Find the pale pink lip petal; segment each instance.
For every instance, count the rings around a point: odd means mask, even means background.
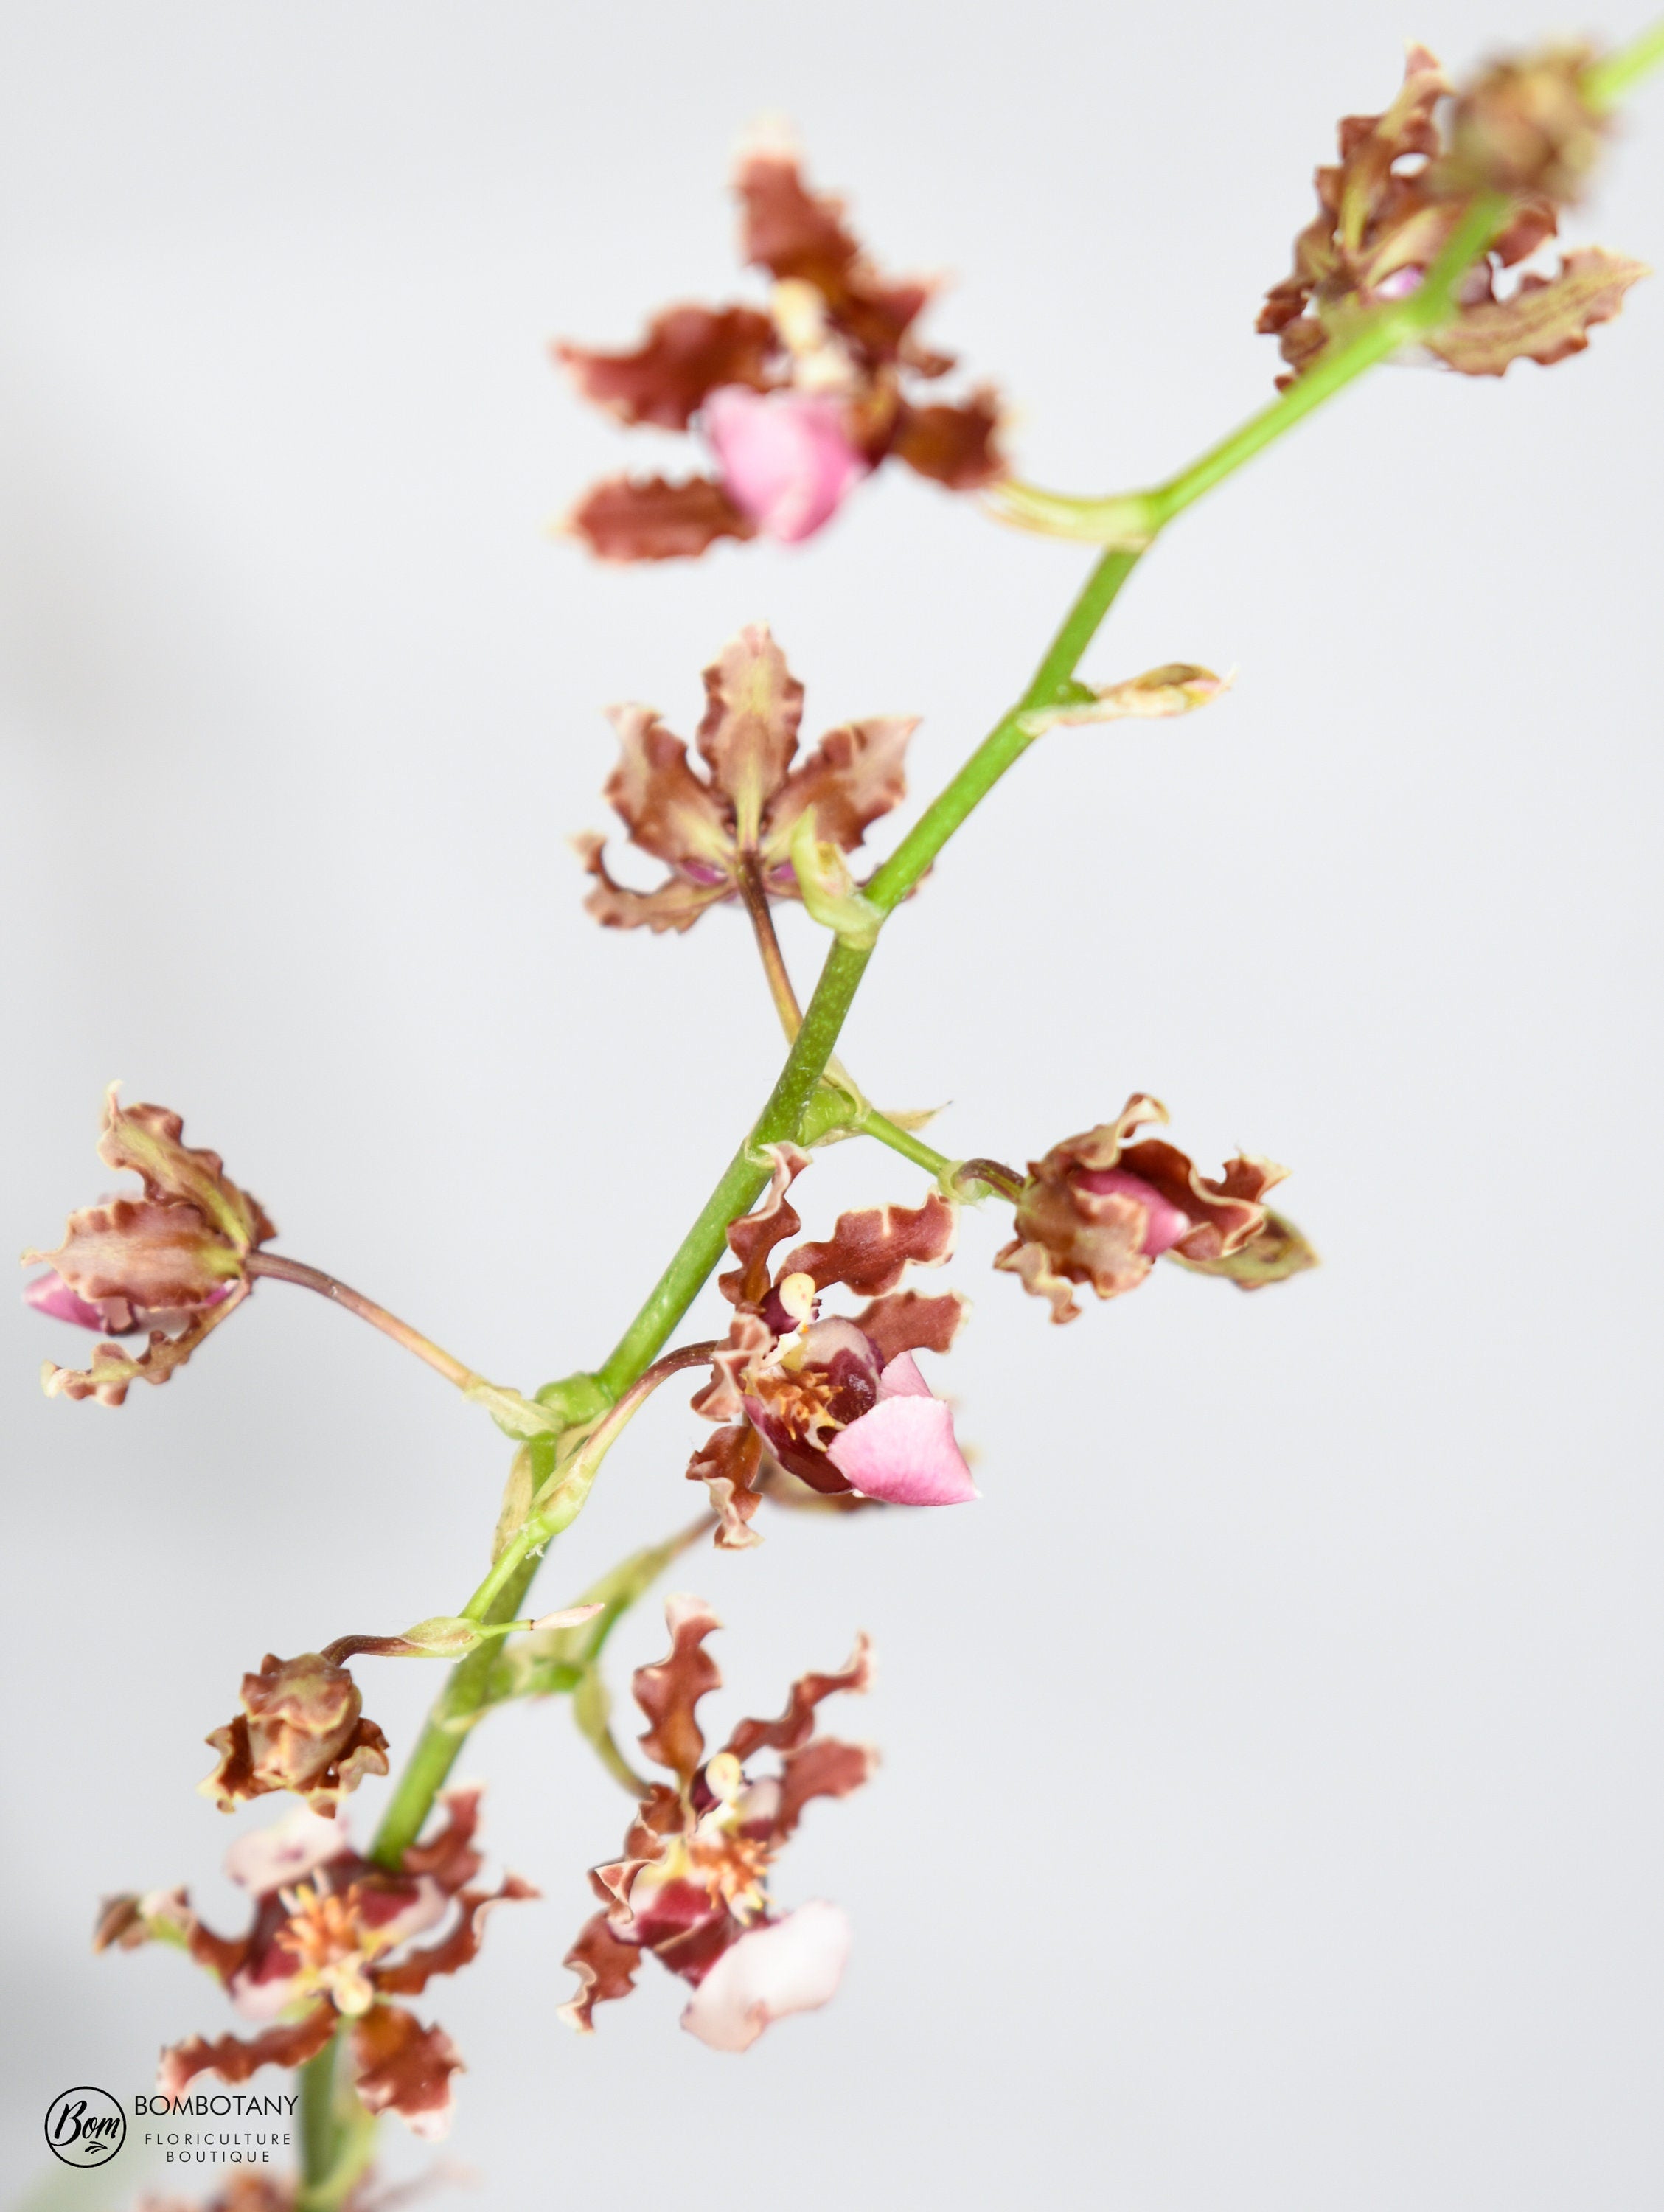
[[[867,1497],[895,1504],[923,1506],[965,1503],[980,1496],[955,1439],[950,1408],[940,1399],[907,1393],[885,1398],[840,1432],[828,1449],[828,1457],[853,1489]]]
[[[302,1803],[275,1824],[240,1835],[228,1850],[224,1863],[226,1873],[258,1899],[304,1879],[329,1861],[350,1849],[344,1822],[319,1816]]]
[[[1376,299],[1400,299],[1409,295],[1420,288],[1426,272],[1420,266],[1410,264],[1400,268],[1373,289]]]
[[[840,1907],[821,1899],[801,1905],[780,1922],[751,1929],[719,1957],[682,2014],[681,2026],[714,2050],[745,2051],[774,2020],[825,2004],[838,1990],[852,1943],[849,1921]]]
[[[455,2108],[454,2096],[447,2087],[444,2102],[413,2112],[401,2112],[400,2115],[413,2135],[424,2141],[441,2141],[447,2136],[452,2122]]]
[[[182,1326],[197,1309],[178,1310],[135,1308],[124,1297],[116,1297],[97,1304],[82,1298],[52,1270],[27,1283],[21,1294],[26,1304],[46,1315],[109,1336],[125,1335],[144,1328],[173,1329]],[[203,1308],[216,1305],[230,1294],[233,1285],[227,1282],[200,1302]]]
[[[234,1975],[227,1990],[235,2010],[246,2020],[262,2023],[277,2021],[295,2001],[299,1969],[287,1954],[273,1952],[263,1964],[268,1970],[254,1975],[246,1970]]]
[[[878,1401],[899,1396],[929,1397],[932,1395],[912,1354],[905,1352],[897,1355],[880,1373],[877,1388]]]
[[[1153,1259],[1170,1249],[1194,1224],[1190,1216],[1169,1202],[1153,1186],[1130,1170],[1120,1166],[1084,1173],[1079,1179],[1082,1187],[1096,1194],[1119,1194],[1135,1200],[1145,1208],[1149,1224],[1140,1249],[1144,1256]]]
[[[868,467],[846,435],[842,405],[829,396],[783,392],[762,394],[744,386],[722,386],[707,397],[701,416],[704,431],[717,457],[726,488],[739,509],[768,534],[785,543],[798,543],[824,526]]]
[[[22,1295],[25,1303],[43,1314],[94,1331],[108,1333],[108,1325],[101,1309],[80,1297],[55,1271],[49,1271],[24,1285]]]

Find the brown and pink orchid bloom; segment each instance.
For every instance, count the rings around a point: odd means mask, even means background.
[[[812,808],[817,836],[848,854],[859,846],[868,828],[906,794],[903,757],[917,720],[878,716],[837,726],[800,760],[797,756],[805,692],[764,625],[743,629],[704,672],[707,707],[694,742],[707,774],[695,770],[684,744],[645,705],[631,703],[610,710],[622,752],[604,794],[622,819],[632,844],[669,866],[670,877],[653,890],[636,890],[616,883],[607,871],[601,836],[583,837],[579,847],[597,884],[586,904],[604,926],[684,931],[709,907],[724,900],[800,897],[790,856],[793,832]]]
[[[241,1688],[242,1711],[205,1739],[220,1757],[216,1771],[198,1786],[227,1813],[255,1796],[282,1790],[301,1796],[313,1812],[330,1818],[342,1797],[367,1777],[388,1773],[387,1740],[378,1724],[363,1717],[360,1693],[351,1673],[321,1653],[307,1653],[285,1662],[268,1653],[259,1672],[244,1674]]]
[[[1296,240],[1294,271],[1268,292],[1256,327],[1277,337],[1288,372],[1278,379],[1279,389],[1294,383],[1331,344],[1345,339],[1361,312],[1415,291],[1465,216],[1476,191],[1502,191],[1514,204],[1497,236],[1461,280],[1451,322],[1422,341],[1437,361],[1466,375],[1500,375],[1518,358],[1550,366],[1588,348],[1591,326],[1618,314],[1628,289],[1648,272],[1643,264],[1592,246],[1565,255],[1555,274],[1525,273],[1509,293],[1499,293],[1497,278],[1526,261],[1557,234],[1559,206],[1576,191],[1598,151],[1600,124],[1582,96],[1578,78],[1589,57],[1573,48],[1491,69],[1455,102],[1449,135],[1438,117],[1451,89],[1436,59],[1424,47],[1412,46],[1400,94],[1382,114],[1345,117],[1339,126],[1339,162],[1315,173],[1321,211]]]
[[[452,2077],[463,2065],[444,2031],[422,2023],[398,1999],[420,1995],[434,1975],[455,1973],[477,1956],[487,1914],[501,1901],[535,1898],[537,1891],[513,1875],[494,1890],[474,1887],[483,1860],[474,1845],[480,1791],[461,1788],[443,1797],[444,1825],[434,1838],[410,1847],[393,1873],[354,1851],[341,1824],[299,1806],[275,1826],[240,1836],[226,1856],[226,1870],[252,1897],[254,1916],[242,1936],[222,1937],[199,1921],[184,1890],[116,1897],[105,1904],[94,1941],[96,1950],[162,1940],[181,1947],[218,1979],[243,2018],[261,2025],[254,2036],[191,2037],[163,2051],[158,2079],[161,2094],[176,2097],[204,2072],[235,2086],[267,2064],[296,2069],[323,2050],[342,2026],[357,2096],[372,2112],[396,2112],[417,2136],[435,2139],[447,2131],[452,2111]]]
[[[742,210],[742,258],[773,280],[767,307],[676,305],[658,313],[636,349],[615,355],[561,343],[554,350],[582,394],[628,425],[695,433],[715,465],[688,480],[610,478],[592,487],[569,518],[568,528],[603,559],[624,562],[697,556],[720,538],[799,543],[825,526],[859,483],[891,458],[952,491],[975,490],[1003,474],[998,402],[985,388],[955,404],[919,396],[954,367],[954,357],[921,347],[913,328],[935,289],[931,283],[882,276],[845,224],[841,202],[806,188],[795,151],[770,138],[742,150],[734,180]]]
[[[770,1468],[781,1469],[821,1497],[919,1506],[965,1503],[978,1494],[955,1436],[950,1408],[931,1392],[912,1355],[917,1351],[948,1352],[965,1314],[964,1302],[952,1291],[932,1297],[896,1289],[908,1265],[938,1266],[951,1255],[956,1224],[955,1208],[934,1193],[918,1208],[873,1207],[842,1213],[827,1242],[799,1244],[771,1273],[772,1253],[802,1226],[786,1194],[810,1157],[793,1145],[774,1146],[771,1187],[757,1210],[731,1224],[727,1239],[739,1266],[719,1278],[719,1287],[736,1310],[726,1343],[715,1358],[712,1380],[692,1401],[695,1412],[722,1425],[689,1462],[689,1479],[704,1481],[720,1520],[717,1545],[736,1549],[758,1540],[750,1524]],[[870,1301],[851,1318],[820,1316],[821,1294],[841,1285]]]
[[[1228,1161],[1218,1180],[1202,1176],[1185,1153],[1164,1139],[1138,1137],[1141,1127],[1168,1121],[1167,1110],[1151,1097],[1135,1093],[1116,1121],[1060,1143],[1030,1169],[1016,1200],[1015,1237],[995,1257],[995,1267],[1018,1275],[1026,1291],[1051,1301],[1053,1322],[1066,1322],[1079,1315],[1072,1286],[1089,1283],[1101,1299],[1137,1288],[1163,1254],[1210,1272],[1231,1273],[1243,1287],[1258,1287],[1315,1263],[1299,1232],[1269,1215],[1262,1200],[1288,1171],[1266,1159],[1244,1155]],[[1259,1265],[1239,1264],[1263,1237],[1267,1241]]]
[[[132,1381],[163,1384],[249,1292],[248,1256],[277,1233],[258,1201],[228,1177],[219,1154],[182,1144],[182,1118],[158,1104],[121,1105],[113,1085],[107,1092],[98,1154],[106,1166],[140,1176],[142,1195],[114,1198],[70,1215],[64,1243],[54,1251],[29,1250],[23,1263],[46,1262],[50,1271],[25,1287],[25,1301],[49,1316],[118,1337],[147,1332],[148,1349],[131,1354],[114,1342],[100,1344],[84,1372],[45,1363],[42,1379],[47,1393],[120,1406]]]
[[[635,1672],[633,1692],[650,1725],[640,1740],[649,1757],[676,1780],[647,1784],[618,1860],[593,1869],[589,1879],[602,1907],[583,1928],[565,1961],[580,1978],[580,1993],[562,2014],[583,2033],[592,2030],[594,2006],[629,1994],[644,1954],[651,1954],[694,1990],[680,2024],[714,2050],[744,2051],[774,2020],[824,2004],[836,1991],[849,1950],[849,1923],[836,1905],[817,1899],[777,1918],[768,1891],[774,1863],[815,1797],[843,1797],[866,1782],[877,1761],[871,1748],[816,1735],[817,1706],[830,1694],[867,1688],[871,1668],[865,1637],[841,1672],[801,1676],[778,1720],[742,1719],[720,1750],[708,1758],[695,1707],[721,1680],[704,1640],[720,1624],[700,1598],[677,1595],[665,1604],[672,1648],[665,1661]],[[764,1752],[778,1754],[778,1772],[756,1775],[748,1764]]]

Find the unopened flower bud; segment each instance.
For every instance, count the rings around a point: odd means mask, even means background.
[[[818,836],[816,809],[811,805],[799,817],[792,832],[789,851],[799,895],[812,920],[833,932],[841,943],[855,950],[868,951],[875,945],[884,918],[883,912],[857,889],[843,854],[836,844]]]
[[[1495,64],[1460,94],[1454,111],[1449,158],[1439,165],[1438,182],[1447,188],[1486,189],[1514,198],[1539,195],[1563,204],[1576,198],[1602,151],[1603,118],[1588,102],[1582,84],[1591,58],[1586,48],[1565,47]]]
[[[361,1696],[349,1672],[322,1654],[308,1653],[286,1662],[268,1654],[258,1673],[244,1675],[241,1692],[242,1713],[205,1739],[220,1753],[220,1766],[199,1787],[227,1812],[247,1799],[280,1790],[292,1790],[317,1812],[326,1814],[367,1775],[387,1773],[386,1740],[378,1725],[362,1717]]]
[[[1278,1284],[1321,1264],[1319,1255],[1302,1231],[1285,1217],[1267,1207],[1264,1226],[1242,1248],[1210,1261],[1193,1260],[1177,1251],[1173,1255],[1179,1264],[1193,1272],[1217,1276],[1233,1281],[1240,1290],[1250,1291]]]
[[[106,1097],[99,1155],[106,1166],[141,1176],[142,1195],[118,1197],[71,1214],[58,1249],[25,1253],[24,1262],[47,1261],[52,1270],[25,1287],[25,1302],[51,1316],[115,1336],[149,1330],[149,1348],[131,1357],[112,1345],[100,1346],[85,1373],[46,1364],[44,1380],[47,1393],[120,1405],[132,1380],[163,1383],[247,1291],[250,1255],[276,1231],[258,1201],[228,1179],[218,1154],[183,1144],[181,1117],[154,1103],[122,1107],[113,1085]]]
[[[1142,1125],[1167,1121],[1166,1109],[1149,1096],[1135,1094],[1117,1120],[1057,1145],[1031,1168],[1015,1206],[1015,1238],[996,1255],[995,1267],[1018,1274],[1028,1291],[1050,1300],[1054,1322],[1071,1321],[1079,1313],[1071,1286],[1088,1283],[1102,1299],[1136,1288],[1161,1255],[1212,1262],[1236,1253],[1265,1227],[1263,1196],[1287,1171],[1266,1159],[1244,1156],[1228,1161],[1219,1178],[1205,1177],[1184,1152],[1163,1139],[1136,1136]]]
[[[585,1625],[605,1611],[605,1606],[599,1602],[588,1602],[559,1609],[533,1620],[529,1626],[533,1632],[560,1631]]]

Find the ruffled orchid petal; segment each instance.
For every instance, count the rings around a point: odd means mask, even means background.
[[[814,1899],[776,1923],[753,1929],[722,1953],[701,1982],[682,2016],[681,2026],[714,2050],[745,2051],[774,2020],[823,2005],[837,1992],[852,1945],[850,1923],[838,1905]]]
[[[23,1301],[34,1310],[52,1318],[103,1334],[121,1334],[121,1329],[112,1318],[106,1318],[105,1309],[82,1297],[52,1269],[28,1282],[22,1291]]]
[[[1266,1195],[1289,1171],[1261,1156],[1238,1155],[1226,1161],[1218,1177],[1202,1175],[1188,1155],[1163,1139],[1139,1135],[1145,1125],[1167,1122],[1167,1109],[1148,1093],[1133,1093],[1116,1120],[1066,1139],[1029,1164],[1029,1178],[1017,1195],[1013,1239],[995,1255],[995,1268],[1018,1274],[1026,1291],[1051,1303],[1053,1322],[1065,1323],[1080,1315],[1071,1285],[1088,1283],[1101,1300],[1123,1295],[1148,1279],[1158,1255],[1207,1268],[1242,1253],[1267,1226]]]
[[[1114,1194],[1131,1198],[1145,1209],[1148,1226],[1139,1249],[1144,1256],[1153,1259],[1168,1251],[1189,1232],[1194,1224],[1191,1217],[1163,1196],[1154,1186],[1125,1168],[1115,1167],[1081,1175],[1080,1187],[1099,1194]]]
[[[842,403],[829,395],[783,391],[766,394],[739,385],[713,391],[706,401],[701,420],[720,468],[725,488],[738,509],[768,535],[783,543],[799,543],[824,526],[870,466],[847,435]]]
[[[892,1359],[882,1370],[878,1382],[878,1395],[880,1401],[900,1396],[928,1398],[933,1396],[911,1352],[902,1352]]]
[[[380,1950],[391,1951],[438,1924],[448,1911],[452,1899],[441,1885],[428,1876],[419,1876],[409,1893],[367,1892],[360,1904],[360,1917],[365,1927],[373,1934]]]
[[[238,1837],[227,1852],[223,1866],[228,1875],[256,1899],[261,1899],[301,1881],[333,1858],[350,1853],[351,1847],[343,1820],[323,1817],[302,1802],[276,1823]]]
[[[927,1392],[920,1397],[902,1383],[896,1395],[886,1397],[833,1438],[826,1454],[841,1475],[861,1495],[891,1504],[922,1506],[947,1505],[971,1501],[980,1495],[955,1437],[950,1407]]]

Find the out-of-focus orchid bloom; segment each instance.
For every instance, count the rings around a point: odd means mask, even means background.
[[[743,150],[734,179],[743,210],[743,257],[774,280],[767,307],[675,305],[655,315],[640,347],[616,354],[562,344],[555,351],[584,396],[628,425],[701,432],[718,464],[715,473],[683,479],[611,477],[590,488],[567,525],[600,558],[624,562],[696,556],[721,538],[800,542],[825,525],[858,481],[892,458],[954,492],[978,489],[1005,474],[997,399],[985,388],[955,404],[919,397],[954,367],[954,357],[921,347],[914,327],[935,289],[930,283],[886,278],[873,266],[845,223],[841,202],[805,187],[796,152],[770,138]]]
[[[325,2048],[341,2028],[357,2095],[371,2112],[394,2111],[416,2135],[434,2140],[447,2132],[452,2112],[452,2077],[462,2065],[448,2037],[391,1999],[419,1995],[434,1975],[455,1972],[477,1955],[486,1916],[498,1902],[537,1897],[537,1890],[513,1875],[491,1892],[471,1886],[483,1862],[474,1844],[480,1791],[462,1788],[444,1796],[445,1825],[430,1840],[410,1846],[395,1872],[355,1853],[342,1824],[300,1807],[270,1829],[240,1838],[227,1856],[226,1871],[251,1894],[254,1915],[241,1937],[221,1937],[198,1919],[184,1890],[112,1898],[102,1908],[94,1948],[132,1948],[155,1939],[181,1946],[218,1978],[245,2019],[267,2024],[253,2037],[189,2038],[162,2052],[158,2088],[174,2098],[204,2072],[236,2085],[266,2064],[298,2068]],[[444,1933],[427,1948],[410,1948],[413,1938],[444,1923]]]
[[[619,1860],[592,1869],[590,1881],[603,1908],[585,1926],[565,1961],[580,1977],[581,1990],[562,2015],[583,2033],[592,2029],[595,2004],[629,1995],[645,1952],[692,1985],[695,1994],[681,2016],[683,2027],[716,2050],[744,2051],[773,2020],[824,2004],[836,1991],[849,1951],[849,1924],[839,1907],[818,1899],[776,1919],[768,1887],[774,1862],[814,1797],[846,1796],[866,1781],[877,1760],[871,1749],[816,1735],[817,1706],[833,1692],[866,1689],[871,1668],[865,1638],[837,1674],[806,1674],[797,1681],[778,1720],[741,1720],[721,1750],[708,1757],[695,1706],[721,1680],[704,1640],[720,1624],[701,1599],[677,1595],[665,1604],[672,1648],[664,1662],[636,1670],[633,1692],[650,1725],[640,1741],[650,1757],[677,1780],[647,1784]],[[754,1776],[747,1764],[763,1751],[779,1753],[779,1773]]]

